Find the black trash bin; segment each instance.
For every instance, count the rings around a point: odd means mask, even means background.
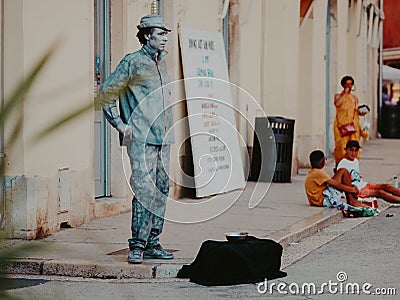
[[[385,105],[382,107],[381,130],[381,136],[384,138],[400,138],[400,105]]]
[[[251,172],[251,180],[257,181],[274,182],[291,182],[292,153],[293,149],[294,126],[295,120],[285,118],[278,116],[271,116],[267,117],[257,117],[255,121],[255,131],[253,148]]]

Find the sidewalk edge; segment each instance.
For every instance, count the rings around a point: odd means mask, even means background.
[[[111,279],[133,278],[142,279],[167,278],[175,278],[178,272],[181,268],[182,264],[169,263],[165,264],[161,263],[146,263],[138,265],[133,265],[126,262],[101,262],[82,260],[46,260],[30,259],[15,259],[10,262],[6,268],[7,273],[14,274],[61,276],[90,278]],[[322,211],[294,224],[281,229],[265,237],[276,241],[286,248],[292,243],[298,242],[314,234],[319,231],[344,219],[341,211],[336,209],[326,208]],[[383,211],[388,207],[384,207]]]

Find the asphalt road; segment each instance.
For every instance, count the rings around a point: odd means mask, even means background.
[[[400,207],[393,207],[376,217],[370,218],[363,223],[345,232],[342,229],[343,225],[348,225],[351,220],[345,220],[343,224],[336,225],[298,244],[289,247],[288,253],[295,253],[301,258],[283,270],[289,273],[287,277],[263,283],[220,287],[205,287],[182,280],[173,279],[167,280],[88,280],[80,278],[23,277],[12,280],[7,291],[7,295],[24,299],[180,299],[243,299],[281,297],[292,299],[400,299],[400,240],[399,236],[400,228]],[[334,240],[325,239],[328,235],[334,236]]]
[[[394,207],[375,217],[371,218],[366,222],[345,233],[331,242],[312,252],[302,259],[285,270],[289,275],[283,279],[282,291],[291,294],[288,287],[293,283],[292,290],[296,291],[296,283],[300,288],[305,283],[315,283],[317,292],[309,293],[308,297],[301,297],[292,299],[393,299],[400,299],[400,207]],[[323,286],[323,294],[317,294]],[[306,284],[304,290],[309,291]]]

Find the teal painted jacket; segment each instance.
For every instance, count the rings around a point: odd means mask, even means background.
[[[99,90],[100,96],[107,101],[103,106],[103,110],[106,118],[114,128],[118,130],[120,134],[120,144],[123,145],[132,141],[123,138],[123,133],[127,125],[132,127],[133,136],[134,142],[141,142],[155,145],[170,144],[174,143],[173,122],[171,102],[171,94],[165,60],[161,59],[168,53],[165,50],[156,56],[156,50],[146,45],[144,45],[140,50],[126,55],[120,62],[115,70],[104,82]]]

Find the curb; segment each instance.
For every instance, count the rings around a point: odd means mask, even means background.
[[[319,213],[313,215],[294,224],[281,229],[267,236],[267,237],[276,241],[281,244],[284,248],[288,247],[292,243],[298,242],[303,239],[308,237],[323,229],[340,221],[344,218],[342,212],[339,210],[330,208],[326,208]]]
[[[171,278],[176,278],[178,271],[182,268],[183,262],[179,263],[150,263],[145,261],[143,264],[133,265],[126,262],[103,262],[83,260],[49,260],[27,259],[14,259],[7,264],[6,273],[15,274],[58,276],[62,276],[105,279],[116,279],[131,278],[138,279]],[[281,244],[284,248],[288,247],[290,243],[297,242],[312,235],[320,230],[340,221],[343,217],[341,211],[325,208],[324,210],[294,224],[278,230],[271,234],[263,237],[274,240]]]
[[[48,260],[48,261],[29,259],[14,259],[7,264],[5,269],[5,273],[10,274],[38,275],[53,276],[60,276],[105,279],[124,279],[128,278],[141,279],[166,278],[172,278],[176,277],[179,270],[182,266],[181,264],[153,264],[144,262],[143,264],[133,265],[123,262],[95,262],[83,260]]]

